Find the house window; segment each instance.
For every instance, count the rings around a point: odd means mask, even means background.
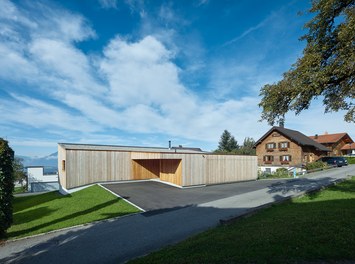
[[[289,142],[280,142],[279,145],[280,150],[281,149],[285,149],[289,148]]]
[[[276,147],[276,143],[267,143],[266,145],[266,149],[275,149]]]
[[[62,160],[62,171],[65,171],[65,165],[66,167],[65,161],[66,160]]]
[[[274,156],[268,155],[264,156],[263,159],[264,163],[272,163],[274,160]]]
[[[282,155],[281,157],[280,155],[280,159],[281,163],[289,163],[292,159],[290,155]]]

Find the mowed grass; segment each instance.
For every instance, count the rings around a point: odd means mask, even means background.
[[[139,212],[139,210],[123,200],[118,198],[98,185],[95,185],[69,195],[64,196],[56,192],[51,192],[38,195],[23,197],[15,197],[14,202],[14,220],[13,224],[7,232],[8,238],[17,238],[46,232],[63,228],[77,225],[124,215]]]
[[[355,176],[350,180],[328,188],[322,191],[267,208],[249,217],[237,221],[229,225],[217,227],[187,240],[174,246],[170,246],[165,249],[142,258],[132,261],[132,263],[355,263]]]

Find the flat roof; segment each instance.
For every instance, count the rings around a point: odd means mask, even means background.
[[[86,150],[109,151],[116,151],[139,152],[145,152],[168,153],[192,153],[190,154],[197,153],[209,153],[197,148],[174,147],[170,148],[172,149],[167,148],[157,147],[150,147],[128,146],[107,145],[85,144],[63,143],[58,143],[58,146],[59,145],[65,149],[72,150]]]

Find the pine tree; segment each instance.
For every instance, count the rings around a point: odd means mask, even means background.
[[[239,147],[237,142],[235,139],[228,130],[224,130],[224,131],[221,136],[218,147],[217,152],[231,152],[236,151]]]

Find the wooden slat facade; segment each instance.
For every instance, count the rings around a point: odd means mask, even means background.
[[[66,150],[66,188],[72,188],[97,182],[114,181],[131,180],[131,161],[129,152],[101,151],[71,150]]]
[[[160,160],[158,159],[153,159],[149,160],[147,159],[144,159],[140,160],[132,160],[132,180],[156,179],[160,177]]]
[[[160,153],[138,152],[108,150],[64,149],[59,144],[58,151],[58,167],[60,182],[63,187],[67,189],[73,188],[97,182],[118,181],[152,179],[158,179],[181,186],[190,186],[252,180],[256,180],[257,176],[257,156],[220,155],[196,153]],[[61,170],[61,165],[64,160],[65,164],[65,170]]]
[[[160,161],[160,179],[163,181],[169,182],[180,186],[182,185],[182,161],[178,159],[163,159],[161,160]]]
[[[214,184],[241,181],[256,180],[257,170],[257,156],[248,156],[214,155],[207,156],[206,180],[206,184]]]

